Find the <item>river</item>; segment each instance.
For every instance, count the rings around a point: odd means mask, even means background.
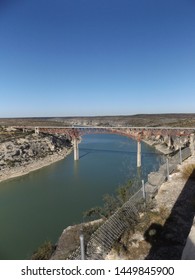
[[[55,244],[64,228],[72,224],[83,222],[83,212],[94,206],[98,206],[102,204],[102,196],[107,193],[113,194],[116,188],[137,174],[136,161],[137,142],[133,140],[119,135],[104,135],[84,135],[79,146],[80,157],[79,161],[75,162],[72,153],[63,160],[46,167],[17,178],[8,180],[0,183],[0,259],[29,259],[32,254],[44,241],[50,240]],[[142,143],[142,178],[146,179],[148,173],[159,168],[159,165],[162,158],[152,147]]]

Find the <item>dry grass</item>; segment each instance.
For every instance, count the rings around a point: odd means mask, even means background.
[[[162,206],[158,209],[154,209],[156,210],[150,209],[152,210],[148,209],[145,213],[142,214],[140,221],[135,228],[135,230],[142,232],[143,232],[148,228],[151,223],[157,223],[163,225],[166,220],[170,214],[170,211],[165,207]]]
[[[52,126],[57,126],[55,125],[61,126],[72,125],[72,122],[79,123],[87,122],[91,124],[94,122],[99,125],[104,125],[116,123],[120,123],[124,125],[137,126],[168,126],[179,127],[177,126],[184,127],[195,127],[195,114],[139,114],[141,115],[111,116],[106,116],[84,117],[70,117],[36,118],[0,118],[0,125],[12,126],[13,125],[18,125],[47,126],[45,125]]]
[[[191,178],[195,178],[195,164],[188,164],[184,166],[181,172],[183,178],[186,179]]]
[[[139,223],[136,225],[134,229],[128,230],[125,232],[119,241],[114,244],[112,251],[117,257],[118,255],[118,259],[127,259],[131,260],[142,259],[147,255],[151,247],[151,243],[150,245],[145,239],[144,234],[148,229],[151,224],[158,224],[160,228],[161,227],[163,226],[166,220],[169,216],[170,215],[170,211],[165,207],[161,207],[157,210],[149,210],[141,215]]]

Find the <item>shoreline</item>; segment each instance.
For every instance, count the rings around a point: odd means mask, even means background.
[[[150,146],[154,148],[158,151],[164,155],[168,155],[172,153],[172,151],[167,147],[162,144],[155,144],[155,141],[142,139],[142,143],[143,141],[144,143],[149,145]]]
[[[25,165],[17,167],[13,167],[12,169],[2,170],[0,172],[0,183],[5,181],[25,175],[29,174],[31,172],[35,171],[59,161],[67,157],[73,150],[73,148],[68,148],[66,147],[59,152],[61,153],[56,153],[52,155],[48,155],[44,158],[40,158],[36,160],[35,161]],[[167,155],[171,153],[170,149],[162,144],[155,144],[155,141],[151,140],[142,139],[142,142],[152,147],[164,155]]]
[[[40,169],[48,166],[65,158],[73,151],[73,148],[63,148],[60,153],[56,153],[52,155],[48,155],[44,158],[40,158],[35,161],[23,166],[15,167],[11,169],[3,170],[0,171],[0,183],[6,181],[10,179],[12,179],[25,175],[29,174],[29,173]],[[171,152],[168,147],[163,147],[163,145],[161,144],[155,144],[155,142],[150,140],[147,140],[143,139],[142,141],[146,144],[154,148],[160,152],[164,155],[167,155],[171,153]]]
[[[72,148],[66,149],[68,148],[65,148],[61,150],[60,153],[56,153],[52,155],[48,155],[44,158],[40,158],[35,161],[23,166],[13,168],[13,169],[6,170],[2,170],[0,174],[0,183],[6,181],[10,179],[13,179],[21,176],[26,175],[32,172],[48,166],[65,158],[74,150]]]

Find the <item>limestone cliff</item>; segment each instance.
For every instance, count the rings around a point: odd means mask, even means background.
[[[42,134],[36,135],[32,132],[23,132],[18,130],[14,130],[7,128],[0,127],[0,181],[5,178],[9,178],[9,174],[18,173],[21,169],[23,173],[28,173],[31,165],[37,163],[33,168],[34,169],[39,168],[38,164],[43,163],[39,166],[41,167],[48,164],[52,161],[56,161],[58,156],[60,160],[60,158],[65,156],[71,147],[71,141],[62,135],[58,135]]]

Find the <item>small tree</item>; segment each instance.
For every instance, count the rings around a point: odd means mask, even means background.
[[[33,254],[31,258],[33,260],[49,260],[51,256],[55,249],[55,246],[49,241],[45,241]]]
[[[132,182],[130,179],[124,186],[120,186],[116,191],[117,193],[117,197],[121,204],[123,204],[129,199],[131,195]]]
[[[90,209],[85,212],[84,212],[83,216],[86,218],[90,218],[88,217],[95,219],[103,216],[102,209],[101,207],[94,207]]]
[[[103,201],[104,203],[102,211],[104,214],[104,216],[108,218],[110,216],[115,212],[118,207],[120,207],[120,204],[117,198],[118,197],[116,197],[112,195],[106,194],[105,196],[104,194]]]

